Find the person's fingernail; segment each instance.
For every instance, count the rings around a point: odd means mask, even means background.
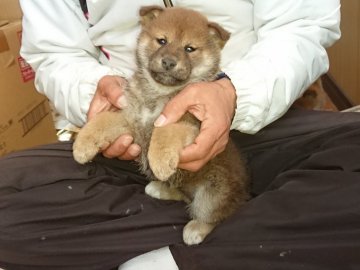
[[[140,156],[139,155],[141,152],[141,148],[139,146],[135,146],[135,144],[133,148],[132,146],[129,150],[129,154],[134,157]]]
[[[127,107],[128,104],[125,96],[123,95],[119,97],[117,101],[117,105],[119,108],[123,108]]]
[[[125,136],[122,140],[122,142],[123,146],[127,147],[131,145],[130,144],[133,142],[133,138],[130,136]]]
[[[166,117],[162,114],[161,114],[154,123],[155,128],[156,127],[160,127],[163,126],[166,121]]]

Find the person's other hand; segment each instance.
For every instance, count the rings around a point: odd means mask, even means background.
[[[204,82],[192,84],[184,88],[181,92],[168,102],[159,118],[155,122],[155,126],[163,126],[167,124],[176,122],[187,112],[193,114],[201,123],[200,132],[193,144],[186,147],[181,151],[180,155],[179,168],[191,171],[197,171],[211,159],[223,151],[228,143],[230,128],[236,105],[236,95],[234,87],[229,79],[225,78],[214,82]]]
[[[98,113],[104,111],[116,111],[123,108],[127,106],[127,102],[123,94],[123,90],[127,83],[126,79],[119,76],[113,76],[107,75],[100,79],[98,83],[97,89],[91,102],[87,115],[88,121],[92,118]],[[133,138],[130,134],[125,134],[121,136],[105,149],[102,149],[102,153],[105,157],[112,158],[116,157],[120,159],[127,160],[132,160],[136,158],[140,153],[141,149],[139,145],[133,143]]]

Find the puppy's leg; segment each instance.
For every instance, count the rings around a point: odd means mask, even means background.
[[[73,155],[76,161],[82,164],[91,161],[100,150],[104,149],[112,143],[115,139],[121,135],[129,132],[128,125],[121,112],[112,112],[108,111],[106,112],[102,112],[98,114],[85,125],[80,131],[74,143],[73,148]]]
[[[178,189],[170,186],[168,182],[155,181],[151,181],[145,188],[145,193],[154,198],[164,200],[169,200],[184,201],[190,204],[190,200]]]
[[[156,178],[162,181],[166,181],[169,177],[175,173],[179,160],[180,151],[186,146],[193,142],[198,133],[198,127],[188,122],[177,122],[179,123],[172,124],[162,127],[154,128],[149,146],[148,157],[150,167]]]
[[[183,230],[183,241],[188,245],[196,245],[201,243],[205,238],[213,229],[216,225],[217,224],[214,224],[203,222],[199,220],[191,220],[191,221],[187,223]]]
[[[205,238],[215,227],[218,224],[234,212],[240,204],[245,201],[241,198],[242,193],[241,193],[237,184],[233,185],[229,180],[232,177],[224,167],[218,166],[212,166],[215,164],[207,164],[197,176],[201,181],[193,187],[194,192],[194,196],[189,208],[189,213],[192,219],[185,227],[183,233],[183,239],[186,244],[192,245],[201,243]],[[191,188],[192,183],[188,182],[186,187],[187,189]]]
[[[192,202],[189,206],[189,212],[192,219],[184,228],[183,233],[183,240],[187,245],[191,245],[200,244],[210,232],[211,232],[218,222],[213,215],[216,210],[218,201],[220,199],[219,194],[217,194],[209,187],[201,185],[201,186],[197,188]]]

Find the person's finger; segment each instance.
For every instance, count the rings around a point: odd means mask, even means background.
[[[199,160],[205,158],[211,151],[216,142],[216,138],[212,135],[211,131],[209,132],[205,130],[201,131],[198,136],[193,143],[184,148],[180,153],[180,163],[187,163],[187,162]]]
[[[116,146],[112,145],[102,152],[103,156],[107,157],[108,158],[117,158],[121,160],[133,160],[137,158],[140,154],[141,152],[141,148],[139,145],[135,144],[131,144],[124,152],[123,149],[119,150]]]
[[[110,109],[112,105],[104,98],[98,97],[94,97],[90,105],[87,115],[88,120],[89,120],[94,117],[94,116],[100,112],[109,110]]]
[[[178,94],[169,101],[165,106],[161,114],[154,123],[155,128],[156,127],[161,127],[168,124],[177,122],[188,110],[191,103],[191,98],[188,93],[190,92],[184,90]]]
[[[217,155],[225,150],[226,145],[222,142],[227,140],[218,140],[220,141],[216,141],[212,148],[205,155],[198,159],[193,159],[194,155],[198,150],[195,144],[191,145],[183,150],[179,161],[178,168],[190,171],[195,172],[199,170],[208,162]]]
[[[194,161],[186,163],[180,163],[178,164],[178,168],[188,171],[192,172],[196,172],[200,170],[207,162],[209,160],[196,160],[198,161]]]
[[[116,139],[112,144],[102,151],[102,153],[105,157],[112,158],[120,156],[124,154],[132,143],[133,142],[133,138],[131,135],[125,134]]]
[[[126,80],[118,76],[106,76],[100,80],[98,86],[99,89],[102,95],[106,97],[109,102],[114,106],[120,109],[125,107],[127,106],[127,102],[125,97],[123,94],[123,90],[126,85]]]
[[[97,89],[92,100],[90,104],[89,109],[87,114],[88,120],[92,118],[100,112],[104,111],[113,110],[111,111],[117,110],[123,108],[127,106],[127,102],[125,97],[123,94],[123,89],[127,83],[125,79],[118,76],[113,76],[107,75],[100,79],[98,84]]]
[[[117,157],[125,153],[127,149],[131,144],[133,141],[133,137],[127,134],[125,134],[116,139],[111,145],[102,151],[102,154],[106,157],[110,158]]]
[[[120,155],[122,156],[117,157],[122,160],[133,160],[137,158],[140,155],[141,151],[141,147],[137,144],[131,144],[124,154]]]
[[[217,134],[218,130],[214,130],[210,128],[203,128],[193,144],[191,144],[183,149],[180,153],[180,157],[178,166],[179,168],[191,171],[197,171],[203,166],[211,159],[220,153],[224,151],[228,142],[229,138],[229,132],[226,130]]]

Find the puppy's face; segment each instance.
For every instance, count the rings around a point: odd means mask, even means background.
[[[209,23],[205,17],[194,11],[180,8],[169,8],[165,9],[155,6],[149,7],[143,7],[140,11],[142,26],[142,31],[139,37],[138,43],[137,58],[139,67],[148,72],[153,80],[165,86],[180,86],[190,82],[212,80],[219,70],[220,54],[221,49],[231,35],[218,25],[214,23]]]

